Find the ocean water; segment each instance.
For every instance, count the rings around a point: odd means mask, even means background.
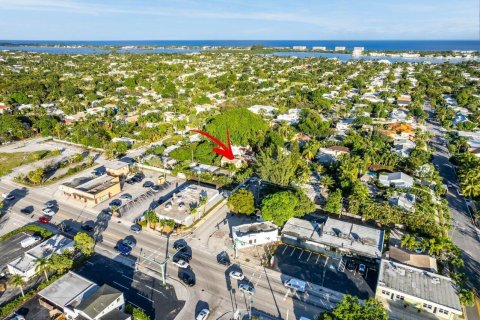
[[[333,49],[336,46],[344,46],[348,49],[358,46],[365,47],[366,50],[399,51],[439,51],[462,50],[471,50],[480,51],[480,40],[167,40],[112,41],[47,41],[13,40],[0,40],[0,46],[9,44],[14,46],[31,44],[35,46],[43,44],[52,45],[70,45],[95,46],[196,46],[200,47],[205,46],[241,46],[262,45],[266,47],[281,47],[304,46],[308,48],[315,46],[325,46],[329,49]]]

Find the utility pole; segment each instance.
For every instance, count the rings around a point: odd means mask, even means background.
[[[171,258],[172,257],[168,256],[162,261],[158,261],[154,258],[152,259],[148,257],[144,256],[142,260],[150,262],[160,267],[160,271],[162,279],[162,282],[165,287],[166,284],[166,267],[167,263]],[[140,255],[141,257],[141,252]]]

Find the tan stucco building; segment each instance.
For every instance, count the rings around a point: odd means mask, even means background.
[[[71,197],[76,200],[80,201],[92,206],[96,205],[113,197],[121,192],[121,187],[120,180],[118,176],[105,175],[86,181],[72,180],[74,181],[62,184],[59,188],[64,194]]]
[[[129,164],[125,162],[116,160],[118,161],[112,161],[106,164],[105,165],[106,172],[110,175],[119,177],[128,175],[130,171]]]

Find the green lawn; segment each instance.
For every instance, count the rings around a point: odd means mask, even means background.
[[[29,152],[0,153],[0,164],[1,162],[0,171],[0,176],[3,176],[9,173],[15,168],[22,165],[31,163],[39,160],[58,155],[60,154],[60,151],[54,150],[56,151],[43,150],[39,150],[41,151]]]

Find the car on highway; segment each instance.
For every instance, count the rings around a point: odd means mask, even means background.
[[[186,261],[182,259],[178,259],[177,261],[173,261],[172,260],[173,264],[177,265],[180,268],[185,269],[189,268],[189,265],[187,261],[186,263]]]
[[[134,240],[130,239],[124,239],[123,241],[122,239],[122,244],[126,245],[132,248],[132,249],[136,246],[136,242]]]
[[[122,243],[121,243],[114,248],[114,249],[122,255],[127,256],[131,253],[132,249],[131,247],[126,245]]]
[[[32,213],[33,213],[34,209],[34,207],[32,206],[28,206],[26,207],[21,209],[20,212],[23,214],[28,215]]]
[[[42,208],[42,214],[46,215],[47,216],[54,216],[55,214],[55,213],[52,209],[48,208],[44,208],[43,210]]]
[[[244,274],[240,271],[232,271],[229,273],[229,277],[237,280],[243,280],[245,278]]]
[[[239,290],[240,290],[247,293],[252,294],[255,292],[255,288],[252,286],[251,286],[248,284],[247,284],[244,283],[239,285]]]
[[[192,259],[192,255],[190,253],[184,252],[177,252],[174,256],[178,257],[178,259],[182,259],[188,262]]]
[[[143,187],[146,188],[150,188],[155,185],[154,184],[152,181],[151,181],[146,181],[143,183]]]
[[[160,187],[156,185],[153,186],[152,187],[151,185],[150,190],[156,193],[158,193],[160,191]]]
[[[120,197],[120,199],[128,201],[131,201],[133,199],[132,195],[131,195],[127,193],[123,194]]]
[[[184,251],[187,247],[186,241],[185,243],[184,240],[179,240],[174,243],[173,248],[177,250],[178,251]]]
[[[180,280],[186,284],[186,285],[190,286],[194,286],[195,284],[195,280],[194,276],[190,275],[189,273],[183,272],[179,275]]]
[[[203,320],[207,319],[208,315],[209,317],[210,311],[207,309],[202,309],[199,313],[196,318],[196,320]]]
[[[42,223],[49,223],[51,219],[51,217],[49,216],[42,216],[38,218],[38,221]]]
[[[217,255],[217,263],[221,264],[225,266],[229,266],[231,263],[230,264],[230,259],[227,252],[223,251]]]
[[[45,204],[46,207],[50,209],[55,207],[55,202],[53,201],[47,201]]]
[[[141,232],[140,231],[142,230],[142,227],[138,224],[134,224],[130,227],[130,231],[131,231],[137,234]]]
[[[364,264],[359,264],[358,271],[361,275],[364,275],[366,272],[366,265]]]
[[[4,195],[4,199],[7,201],[13,201],[15,198],[16,197],[12,194],[7,194],[9,195]]]
[[[298,279],[292,278],[284,282],[284,286],[293,290],[301,293],[305,292],[306,284],[306,282]]]

